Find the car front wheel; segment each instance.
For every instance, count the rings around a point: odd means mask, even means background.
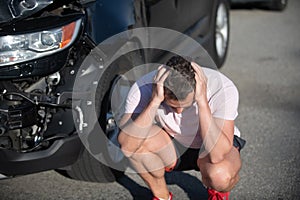
[[[229,2],[226,0],[218,0],[217,6],[216,7],[214,19],[213,23],[214,31],[212,42],[213,42],[213,49],[212,56],[218,68],[219,68],[224,64],[227,54],[229,42],[229,28],[230,24],[229,15]]]

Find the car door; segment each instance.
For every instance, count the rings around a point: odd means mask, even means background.
[[[210,13],[212,7],[213,1],[211,0],[146,0],[147,12],[148,21],[148,25],[154,27],[162,27],[171,29],[182,32],[186,32],[189,28],[196,24],[200,19],[206,16]]]

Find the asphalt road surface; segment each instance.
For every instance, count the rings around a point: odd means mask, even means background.
[[[226,64],[221,70],[235,82],[240,92],[240,99],[239,116],[236,123],[248,143],[242,153],[243,165],[240,182],[232,192],[231,199],[245,200],[252,199],[269,199],[273,200],[288,199],[295,200],[300,199],[300,121],[300,16],[300,0],[290,0],[287,10],[282,13],[256,9],[239,9],[231,10],[231,39],[229,55]],[[11,199],[42,199],[46,200],[71,199],[97,200],[150,199],[151,194],[137,175],[128,174],[118,182],[106,184],[90,183],[71,180],[63,177],[52,171],[0,181],[0,199],[6,200]],[[167,180],[170,189],[174,194],[174,199],[206,199],[205,191],[201,183],[199,173],[192,171],[167,174]]]

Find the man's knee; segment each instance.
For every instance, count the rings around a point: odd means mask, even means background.
[[[133,154],[138,153],[145,153],[149,152],[148,147],[149,139],[148,137],[144,138],[135,137],[131,135],[121,132],[118,137],[118,140],[121,147],[121,150],[126,157],[131,157]]]
[[[227,167],[216,167],[211,170],[204,176],[203,177],[203,182],[208,186],[218,191],[229,191],[235,186],[239,179],[239,177],[238,172],[234,173],[230,172],[232,171],[228,169],[225,168]]]
[[[154,125],[150,128],[148,135],[141,137],[138,136],[136,137],[131,134],[126,133],[121,131],[118,137],[118,140],[121,146],[121,149],[125,155],[126,156],[131,155],[136,152],[142,153],[153,152],[158,152],[162,149],[167,146],[170,141],[170,139],[168,135],[161,127]]]
[[[136,145],[132,145],[132,144],[134,141],[133,142],[133,138],[128,138],[132,136],[130,136],[126,134],[121,132],[118,137],[118,141],[120,145],[120,148],[124,155],[129,158],[130,157],[137,151],[138,147]]]
[[[132,141],[132,140],[131,138],[131,142],[126,142],[126,137],[125,139],[124,135],[120,134],[118,138],[119,144],[120,144],[120,148],[123,153],[127,158],[131,157],[134,153],[136,153],[139,148],[140,147],[136,145],[131,143]]]
[[[219,170],[210,173],[207,178],[210,180],[208,180],[210,183],[211,187],[219,191],[223,191],[227,189],[230,185],[231,181],[234,177],[233,178],[230,174],[223,170]]]

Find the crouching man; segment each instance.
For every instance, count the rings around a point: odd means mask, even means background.
[[[234,124],[234,120],[237,116],[238,102],[238,92],[234,84],[226,77],[218,71],[201,67],[194,62],[190,62],[179,56],[174,56],[163,66],[139,79],[132,87],[126,100],[125,113],[121,121],[121,131],[118,138],[123,152],[129,159],[134,168],[149,187],[154,195],[153,199],[172,199],[172,193],[168,190],[164,175],[165,171],[194,169],[200,171],[203,184],[208,188],[208,199],[229,199],[229,193],[239,180],[239,171],[241,167],[241,161],[239,151],[243,146],[243,140],[235,135],[238,131]]]

